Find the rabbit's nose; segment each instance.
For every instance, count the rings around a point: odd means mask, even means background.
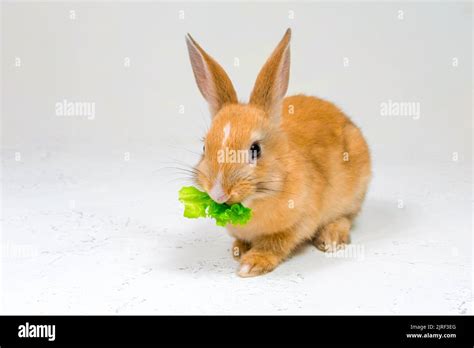
[[[224,194],[224,195],[217,197],[212,197],[211,195],[211,197],[215,202],[220,204],[223,203],[227,202],[229,198],[228,196]]]
[[[221,191],[221,192],[213,190],[212,189],[209,193],[209,195],[215,202],[220,203],[218,204],[224,203],[229,200],[229,196],[225,194],[225,193]]]
[[[209,192],[209,196],[216,202],[220,204],[226,202],[229,198],[229,196],[224,192],[220,178],[218,178]]]

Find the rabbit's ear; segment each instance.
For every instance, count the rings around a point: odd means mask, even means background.
[[[199,89],[201,93],[208,103],[209,105],[212,116],[214,116],[225,104],[238,102],[236,93],[232,84],[228,76],[221,66],[199,46],[195,40],[188,34],[186,37],[186,41],[194,75]]]
[[[282,101],[288,89],[290,62],[290,49],[291,29],[289,27],[284,36],[274,51],[261,70],[257,78],[252,92],[250,98],[250,103],[262,107],[267,113],[271,117],[277,122],[279,122],[281,114]]]

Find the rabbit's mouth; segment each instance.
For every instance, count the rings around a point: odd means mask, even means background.
[[[229,205],[237,203],[242,203],[243,205],[248,207],[251,202],[258,199],[268,198],[269,197],[279,193],[279,190],[267,188],[265,190],[257,185],[246,189],[234,194],[231,194],[229,199],[225,203],[229,204]]]
[[[221,180],[219,178],[218,182],[216,182],[208,193],[209,195],[215,202],[220,204],[225,203],[230,199],[230,195],[227,194],[224,190],[222,186]]]
[[[225,203],[230,204],[228,205],[239,203],[245,204],[244,202],[253,197],[254,191],[251,186],[247,183],[240,183],[236,185],[234,185],[234,186],[230,192]]]

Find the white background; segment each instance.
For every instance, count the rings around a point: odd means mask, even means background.
[[[55,314],[136,313],[149,314],[472,314],[472,113],[472,5],[468,3],[181,3],[47,3],[2,3],[2,308],[4,313]],[[308,246],[272,273],[260,278],[242,279],[234,275],[237,265],[230,255],[231,238],[210,221],[184,219],[177,198],[178,188],[187,182],[171,167],[195,164],[202,146],[200,141],[210,122],[206,105],[195,85],[183,36],[188,32],[227,70],[242,101],[246,101],[259,69],[289,26],[293,29],[291,70],[289,93],[313,94],[335,102],[361,127],[373,152],[374,176],[367,200],[352,234],[353,250],[358,250],[356,257],[332,258]],[[55,115],[55,104],[64,100],[95,103],[95,118]],[[419,102],[421,117],[380,115],[381,102]],[[124,66],[124,58],[130,58],[130,67]],[[15,58],[21,58],[21,67],[15,66]]]

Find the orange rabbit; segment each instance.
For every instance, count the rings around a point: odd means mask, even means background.
[[[291,29],[287,29],[283,38],[263,67],[258,76],[248,104],[239,102],[230,79],[220,65],[202,49],[189,34],[186,39],[192,67],[199,90],[209,105],[212,123],[205,140],[204,152],[196,168],[196,183],[216,201],[230,203],[241,202],[252,209],[253,217],[246,226],[227,226],[227,230],[235,239],[232,252],[240,264],[237,274],[243,277],[257,276],[273,270],[277,265],[290,256],[297,246],[310,240],[319,250],[332,251],[349,243],[349,235],[352,222],[360,209],[366,193],[371,174],[369,149],[358,127],[332,103],[315,97],[300,95],[285,97],[289,81]]]

